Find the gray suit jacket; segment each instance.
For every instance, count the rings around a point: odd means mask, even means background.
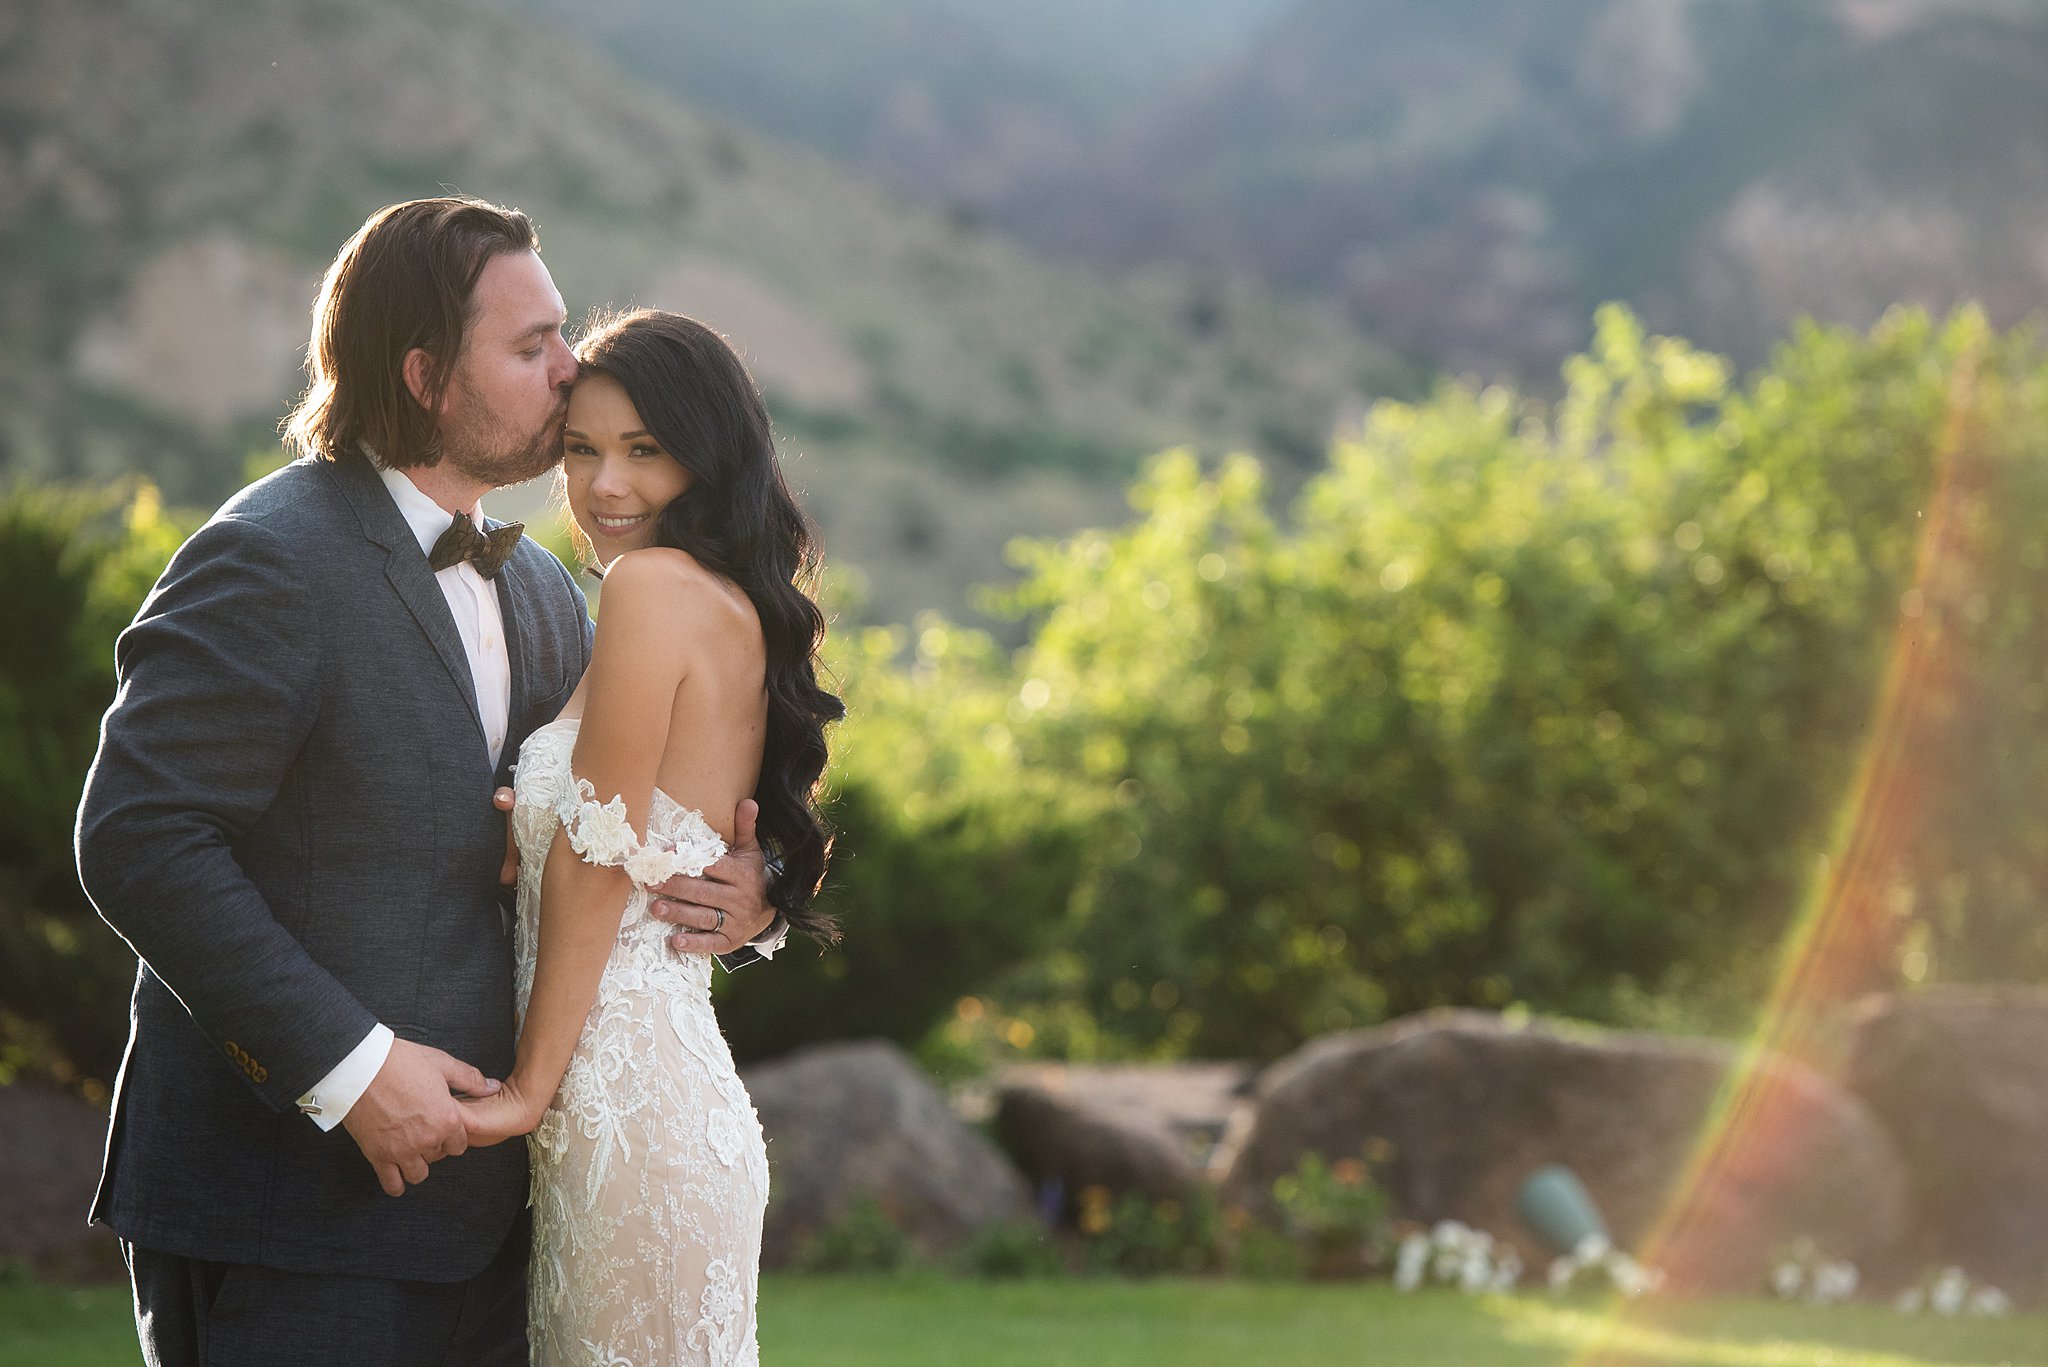
[[[523,540],[496,581],[512,666],[509,729],[498,770],[491,769],[461,637],[417,542],[367,460],[352,457],[299,461],[242,491],[180,549],[117,646],[118,690],[85,791],[77,828],[80,875],[97,908],[141,956],[101,1185],[91,1213],[129,1240],[170,1253],[308,1272],[449,1281],[475,1276],[499,1247],[526,1199],[525,1144],[510,1142],[436,1162],[426,1183],[390,1199],[344,1128],[322,1133],[295,1104],[379,1022],[502,1078],[513,1062],[512,954],[497,879],[506,823],[489,801],[527,734],[559,712],[588,663],[592,626],[569,574],[538,544]]]

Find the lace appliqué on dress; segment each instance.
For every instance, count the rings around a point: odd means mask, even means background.
[[[542,870],[558,827],[580,858],[625,870],[634,884],[591,1014],[555,1100],[530,1139],[534,1244],[529,1281],[529,1326],[534,1364],[652,1367],[656,1364],[757,1365],[755,1305],[768,1172],[761,1129],[710,1006],[708,956],[676,956],[666,948],[668,926],[647,916],[648,888],[678,873],[699,874],[726,851],[700,814],[655,791],[645,840],[634,833],[621,799],[604,803],[570,768],[577,725],[567,718],[536,731],[523,745],[516,770],[513,833],[519,847],[517,998],[522,1018],[531,989]]]
[[[598,804],[592,784],[572,776],[573,788],[559,797],[554,807],[572,849],[588,863],[623,868],[638,888],[652,888],[679,874],[698,876],[726,853],[726,845],[697,811],[666,803],[673,819],[650,830],[648,841],[641,842],[632,829],[622,796],[614,796],[609,803]]]

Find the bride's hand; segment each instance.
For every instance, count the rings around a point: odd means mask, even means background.
[[[507,826],[506,845],[498,880],[501,886],[510,887],[517,884],[520,860],[516,842],[508,819]],[[502,787],[495,790],[493,797],[493,805],[497,810],[510,814],[515,804],[514,789]]]
[[[487,1146],[528,1134],[537,1126],[546,1106],[546,1098],[530,1099],[515,1079],[508,1078],[497,1093],[487,1097],[463,1098],[460,1105],[470,1147]]]

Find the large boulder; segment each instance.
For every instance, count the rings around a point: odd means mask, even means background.
[[[2026,986],[1936,988],[1871,998],[1860,1004],[1854,1019],[1848,1083],[1888,1126],[1908,1165],[1919,1217],[1912,1244],[1916,1263],[1953,1262],[2030,1300],[2048,1295],[2048,992]]]
[[[990,1142],[958,1119],[934,1085],[899,1047],[884,1041],[821,1044],[748,1069],[742,1074],[764,1128],[772,1178],[763,1249],[764,1266],[786,1265],[809,1237],[841,1217],[861,1198],[871,1198],[930,1255],[952,1247],[983,1225],[1027,1212],[1025,1183]]]
[[[1098,1185],[1117,1195],[1135,1191],[1160,1200],[1182,1198],[1204,1178],[1204,1165],[1244,1099],[1252,1068],[1233,1062],[1163,1065],[1084,1065],[1028,1064],[1007,1069],[997,1080],[993,1129],[996,1140],[1034,1186],[1056,1183],[1070,1214],[1081,1191]]]
[[[1331,1160],[1369,1155],[1379,1162],[1396,1214],[1423,1222],[1455,1218],[1518,1243],[1526,1260],[1549,1258],[1514,1214],[1517,1192],[1532,1171],[1560,1163],[1583,1179],[1620,1245],[1638,1248],[1661,1217],[1675,1209],[1679,1179],[1713,1116],[1715,1099],[1738,1053],[1720,1042],[1586,1031],[1539,1024],[1512,1027],[1490,1013],[1446,1010],[1323,1038],[1276,1065],[1259,1082],[1256,1115],[1228,1156],[1224,1199],[1259,1212],[1269,1207],[1272,1183],[1312,1150]],[[1861,1261],[1879,1257],[1900,1242],[1909,1216],[1903,1161],[1878,1123],[1855,1097],[1810,1070],[1780,1061],[1764,1065],[1765,1105],[1746,1118],[1706,1181],[1690,1189],[1679,1241],[1666,1245],[1678,1283],[1688,1290],[1750,1292],[1762,1288],[1773,1255],[1792,1240],[1809,1235],[1832,1256]]]
[[[98,1280],[122,1276],[123,1268],[117,1241],[108,1229],[86,1223],[99,1172],[107,1121],[104,1109],[52,1088],[25,1083],[0,1088],[0,1266],[20,1262],[45,1280],[71,1282]]]

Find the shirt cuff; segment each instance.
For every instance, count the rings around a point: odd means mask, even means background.
[[[775,953],[785,943],[789,928],[787,918],[779,912],[762,933],[749,943],[763,959],[772,959]]]
[[[297,1106],[323,1131],[330,1131],[339,1125],[373,1080],[387,1058],[395,1038],[393,1031],[380,1023],[331,1071],[298,1099]]]

